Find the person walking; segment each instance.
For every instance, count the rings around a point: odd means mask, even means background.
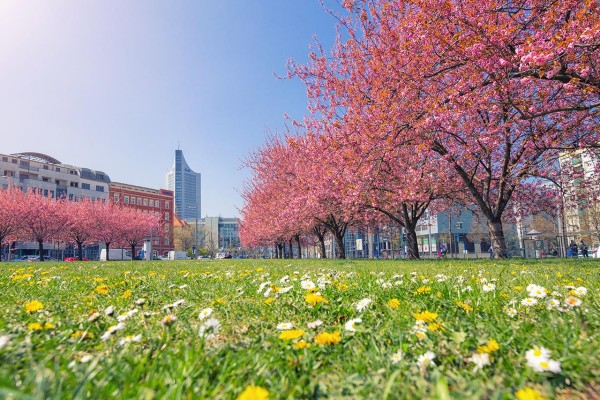
[[[578,255],[578,247],[575,241],[571,240],[569,247],[569,248],[571,251],[571,256],[573,257],[577,257]]]
[[[491,259],[495,258],[494,257],[494,250],[493,246],[490,246],[488,250],[490,258]]]
[[[581,239],[579,248],[583,257],[586,258],[588,258],[588,248],[586,244],[584,243],[583,239]]]

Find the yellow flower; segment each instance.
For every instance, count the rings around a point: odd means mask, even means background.
[[[52,323],[46,322],[44,325],[44,329],[51,329],[55,327],[56,326]]]
[[[515,394],[516,398],[519,400],[546,400],[546,398],[541,395],[537,390],[527,387],[526,388],[518,390]]]
[[[268,299],[264,300],[264,303],[268,305],[269,304],[271,304],[274,300],[274,298],[270,297],[272,298],[266,298]]]
[[[237,398],[237,400],[268,400],[269,396],[269,391],[259,386],[249,385]]]
[[[282,331],[279,337],[282,340],[291,340],[299,338],[303,336],[304,332],[303,330],[298,329],[294,329],[290,330]]]
[[[341,341],[341,337],[339,331],[335,331],[334,333],[322,332],[315,336],[314,340],[316,344],[325,345],[336,344],[340,342]]]
[[[93,334],[88,332],[79,330],[79,331],[74,332],[71,336],[71,338],[76,340],[83,339],[89,339],[93,338]]]
[[[216,304],[225,305],[226,303],[226,301],[225,300],[221,298],[218,298],[211,302],[213,303],[210,304],[214,305]]]
[[[431,287],[426,286],[422,286],[418,288],[415,293],[418,294],[430,293],[431,291]]]
[[[38,322],[35,322],[28,324],[28,330],[33,331],[38,331],[43,329],[42,324]]]
[[[519,291],[520,291],[522,290],[522,286],[516,286],[515,285],[514,290]]]
[[[31,313],[36,312],[44,308],[44,304],[37,300],[33,300],[25,304],[25,309],[27,313]]]
[[[260,267],[258,268],[256,268],[256,272],[261,272],[265,269],[261,267]]]
[[[427,311],[423,311],[425,312],[418,313],[414,313],[413,316],[416,320],[420,320],[426,322],[431,322],[435,320],[438,316],[438,314]]]
[[[328,302],[322,295],[313,293],[306,294],[305,301],[308,303],[314,306],[318,303],[321,303],[328,304]]]
[[[21,275],[14,275],[12,278],[13,281],[15,281],[27,279],[33,276],[32,274],[25,274]]]
[[[388,301],[388,306],[393,309],[397,309],[399,307],[400,301],[397,299],[395,298]]]
[[[487,345],[480,346],[479,345],[477,350],[478,352],[479,353],[486,353],[490,354],[500,349],[500,347],[497,341],[493,339],[490,339]]]
[[[432,323],[434,324],[429,324],[427,327],[427,329],[431,331],[435,331],[439,330],[443,332],[445,329],[441,324],[437,323]]]
[[[293,345],[295,349],[299,349],[310,348],[311,346],[311,344],[303,340],[301,340]]]
[[[461,308],[465,311],[468,312],[472,311],[474,309],[468,304],[464,303],[460,301],[456,301],[455,303]]]
[[[93,292],[96,292],[94,293],[105,295],[109,293],[109,289],[107,285],[100,285],[96,287]]]
[[[130,290],[126,290],[120,297],[120,298],[125,299],[130,298],[132,295],[132,291]]]

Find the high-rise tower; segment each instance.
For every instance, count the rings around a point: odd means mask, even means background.
[[[173,166],[166,175],[166,184],[168,189],[174,191],[175,212],[178,217],[182,219],[195,222],[201,215],[201,174],[193,171],[187,164],[182,151],[178,149],[175,152],[175,160]]]

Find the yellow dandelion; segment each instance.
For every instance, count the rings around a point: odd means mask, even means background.
[[[44,304],[37,300],[33,300],[25,304],[25,309],[27,313],[33,313],[38,311],[44,308]]]
[[[388,301],[388,306],[393,309],[397,309],[399,307],[400,301],[397,299],[395,298]]]
[[[106,285],[100,285],[96,287],[93,292],[98,294],[107,295],[109,292],[109,287]]]
[[[461,308],[465,311],[468,312],[472,311],[473,309],[470,305],[460,301],[456,301],[455,303]]]
[[[273,303],[274,299],[275,298],[270,297],[272,298],[268,298],[264,300],[264,303],[268,305],[269,304]]]
[[[328,302],[322,295],[314,293],[310,293],[306,295],[305,300],[305,301],[313,306],[314,306],[318,303],[321,303],[328,304]]]
[[[55,327],[55,325],[53,323],[47,322],[44,325],[44,329],[51,329]]]
[[[414,313],[413,316],[416,320],[420,320],[426,322],[431,322],[435,320],[438,316],[438,314],[432,312],[426,311],[419,313]]]
[[[528,387],[519,390],[515,393],[515,397],[519,400],[546,400],[546,398],[541,395],[538,391],[532,388]]]
[[[443,332],[445,331],[445,328],[439,323],[432,323],[434,324],[429,324],[427,327],[427,329],[434,332],[435,331],[439,330]]]
[[[431,292],[431,287],[426,286],[422,286],[418,288],[415,293],[418,294],[426,294]]]
[[[490,354],[500,349],[500,346],[496,340],[492,339],[490,339],[486,345],[478,346],[478,350],[477,348],[478,353],[485,353]]]
[[[304,340],[301,340],[294,344],[294,348],[299,350],[301,349],[308,348],[312,347],[310,346],[312,345]]]
[[[28,325],[27,329],[31,331],[38,331],[43,329],[42,324],[38,322],[34,322],[29,324]]]
[[[269,391],[259,386],[249,385],[237,398],[237,400],[268,400],[269,396]]]
[[[130,290],[125,290],[121,296],[120,297],[120,298],[125,299],[132,297],[132,291]]]
[[[287,330],[282,332],[279,336],[279,339],[284,340],[291,340],[299,338],[303,336],[304,335],[304,331],[299,329],[290,329],[292,330]]]
[[[76,340],[83,339],[90,339],[94,337],[94,336],[92,333],[84,331],[78,330],[71,335],[71,338]]]
[[[324,332],[322,332],[315,336],[314,340],[316,344],[323,345],[327,345],[336,344],[340,342],[341,341],[341,337],[339,331],[336,331],[332,333]]]

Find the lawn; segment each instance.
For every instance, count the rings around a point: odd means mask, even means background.
[[[302,398],[437,398],[480,399],[589,398],[600,392],[600,260],[467,261],[245,260],[215,261],[98,262],[76,263],[0,263],[0,398],[139,398],[295,399]]]

